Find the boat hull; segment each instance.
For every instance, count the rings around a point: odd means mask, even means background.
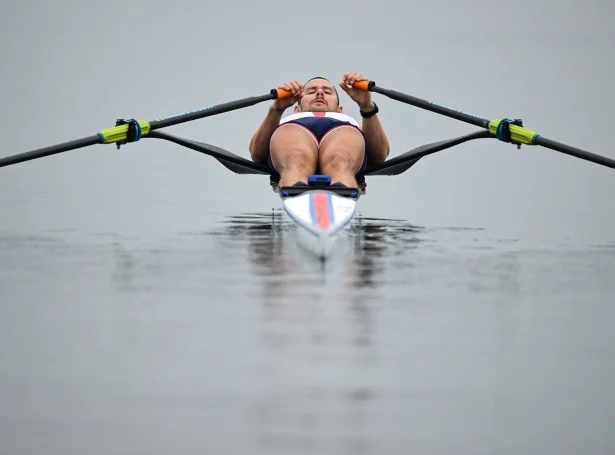
[[[322,260],[329,258],[333,253],[339,238],[345,234],[355,214],[358,197],[343,196],[331,190],[323,189],[310,189],[300,194],[283,198],[283,209],[285,213],[294,223],[297,227],[298,240],[302,246]]]

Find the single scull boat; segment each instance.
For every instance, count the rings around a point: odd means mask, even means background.
[[[480,130],[459,137],[421,146],[379,164],[369,164],[364,172],[358,177],[359,188],[344,188],[332,187],[329,176],[314,175],[310,177],[307,186],[279,187],[278,180],[267,166],[256,163],[213,145],[182,138],[158,131],[162,128],[250,106],[269,100],[291,96],[290,92],[273,89],[268,94],[247,98],[151,121],[131,119],[118,119],[115,126],[105,129],[94,135],[0,159],[0,167],[7,166],[97,144],[116,144],[118,149],[122,145],[138,141],[142,138],[156,138],[169,141],[213,157],[230,170],[239,174],[252,174],[269,175],[272,189],[280,195],[284,212],[297,226],[299,237],[305,245],[323,259],[328,257],[337,238],[349,225],[355,215],[357,201],[366,189],[365,176],[399,175],[407,170],[423,157],[474,139],[495,138],[503,142],[514,144],[519,148],[523,145],[541,146],[591,162],[615,169],[615,160],[546,138],[524,127],[521,119],[488,120],[399,92],[377,86],[374,81],[362,81],[353,86],[381,94],[395,100],[480,127]]]

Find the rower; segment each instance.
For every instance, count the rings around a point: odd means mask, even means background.
[[[369,79],[358,73],[350,72],[344,74],[339,86],[358,104],[362,121],[360,126],[355,119],[343,113],[336,87],[324,77],[315,77],[302,84],[296,80],[280,84],[277,89],[290,91],[293,96],[274,100],[263,121],[250,141],[250,154],[254,162],[268,164],[279,179],[279,186],[305,186],[310,175],[318,174],[329,175],[333,186],[358,187],[357,175],[364,171],[368,162],[376,164],[384,162],[389,154],[389,142],[378,117],[378,107],[371,99],[371,92],[351,87],[355,83]],[[296,103],[294,114],[282,118],[284,111]]]

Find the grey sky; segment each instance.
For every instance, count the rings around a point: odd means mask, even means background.
[[[614,104],[612,51],[615,40],[615,8],[611,2],[534,1],[502,2],[477,1],[387,2],[264,2],[140,1],[127,2],[4,2],[0,25],[2,69],[0,128],[4,139],[0,157],[88,135],[113,124],[116,118],[130,116],[148,120],[266,92],[278,83],[293,78],[304,80],[319,73],[337,82],[345,71],[360,71],[381,85],[486,117],[519,117],[543,135],[614,158],[609,111]],[[361,212],[376,216],[399,216],[418,223],[484,226],[506,223],[519,232],[553,228],[565,223],[572,234],[606,239],[615,228],[615,218],[610,211],[615,185],[614,171],[545,149],[524,147],[521,151],[495,141],[474,142],[428,157],[404,176],[368,179],[368,196],[362,201]],[[137,222],[125,216],[126,210],[133,213],[143,198],[159,199],[173,217],[176,204],[192,204],[203,219],[210,213],[268,209],[278,204],[266,178],[234,175],[210,158],[168,143],[148,140],[116,151],[114,146],[93,147],[1,169],[0,189],[5,204],[32,191],[50,191],[65,195],[64,206],[25,212],[13,205],[9,211],[22,225],[26,216],[30,227],[54,225],[53,218],[93,217],[87,222],[133,226]],[[430,142],[472,131],[473,127],[375,95],[391,142],[393,156],[426,142]],[[170,128],[169,132],[212,143],[247,157],[247,143],[268,107],[264,104]],[[347,111],[358,118],[356,107],[342,94]]]

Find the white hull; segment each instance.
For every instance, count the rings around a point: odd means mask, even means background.
[[[354,216],[357,202],[357,198],[344,197],[327,190],[316,189],[308,191],[296,196],[283,199],[283,208],[285,213],[297,226],[298,241],[307,249],[321,259],[326,259],[333,254],[338,239],[345,234]]]

